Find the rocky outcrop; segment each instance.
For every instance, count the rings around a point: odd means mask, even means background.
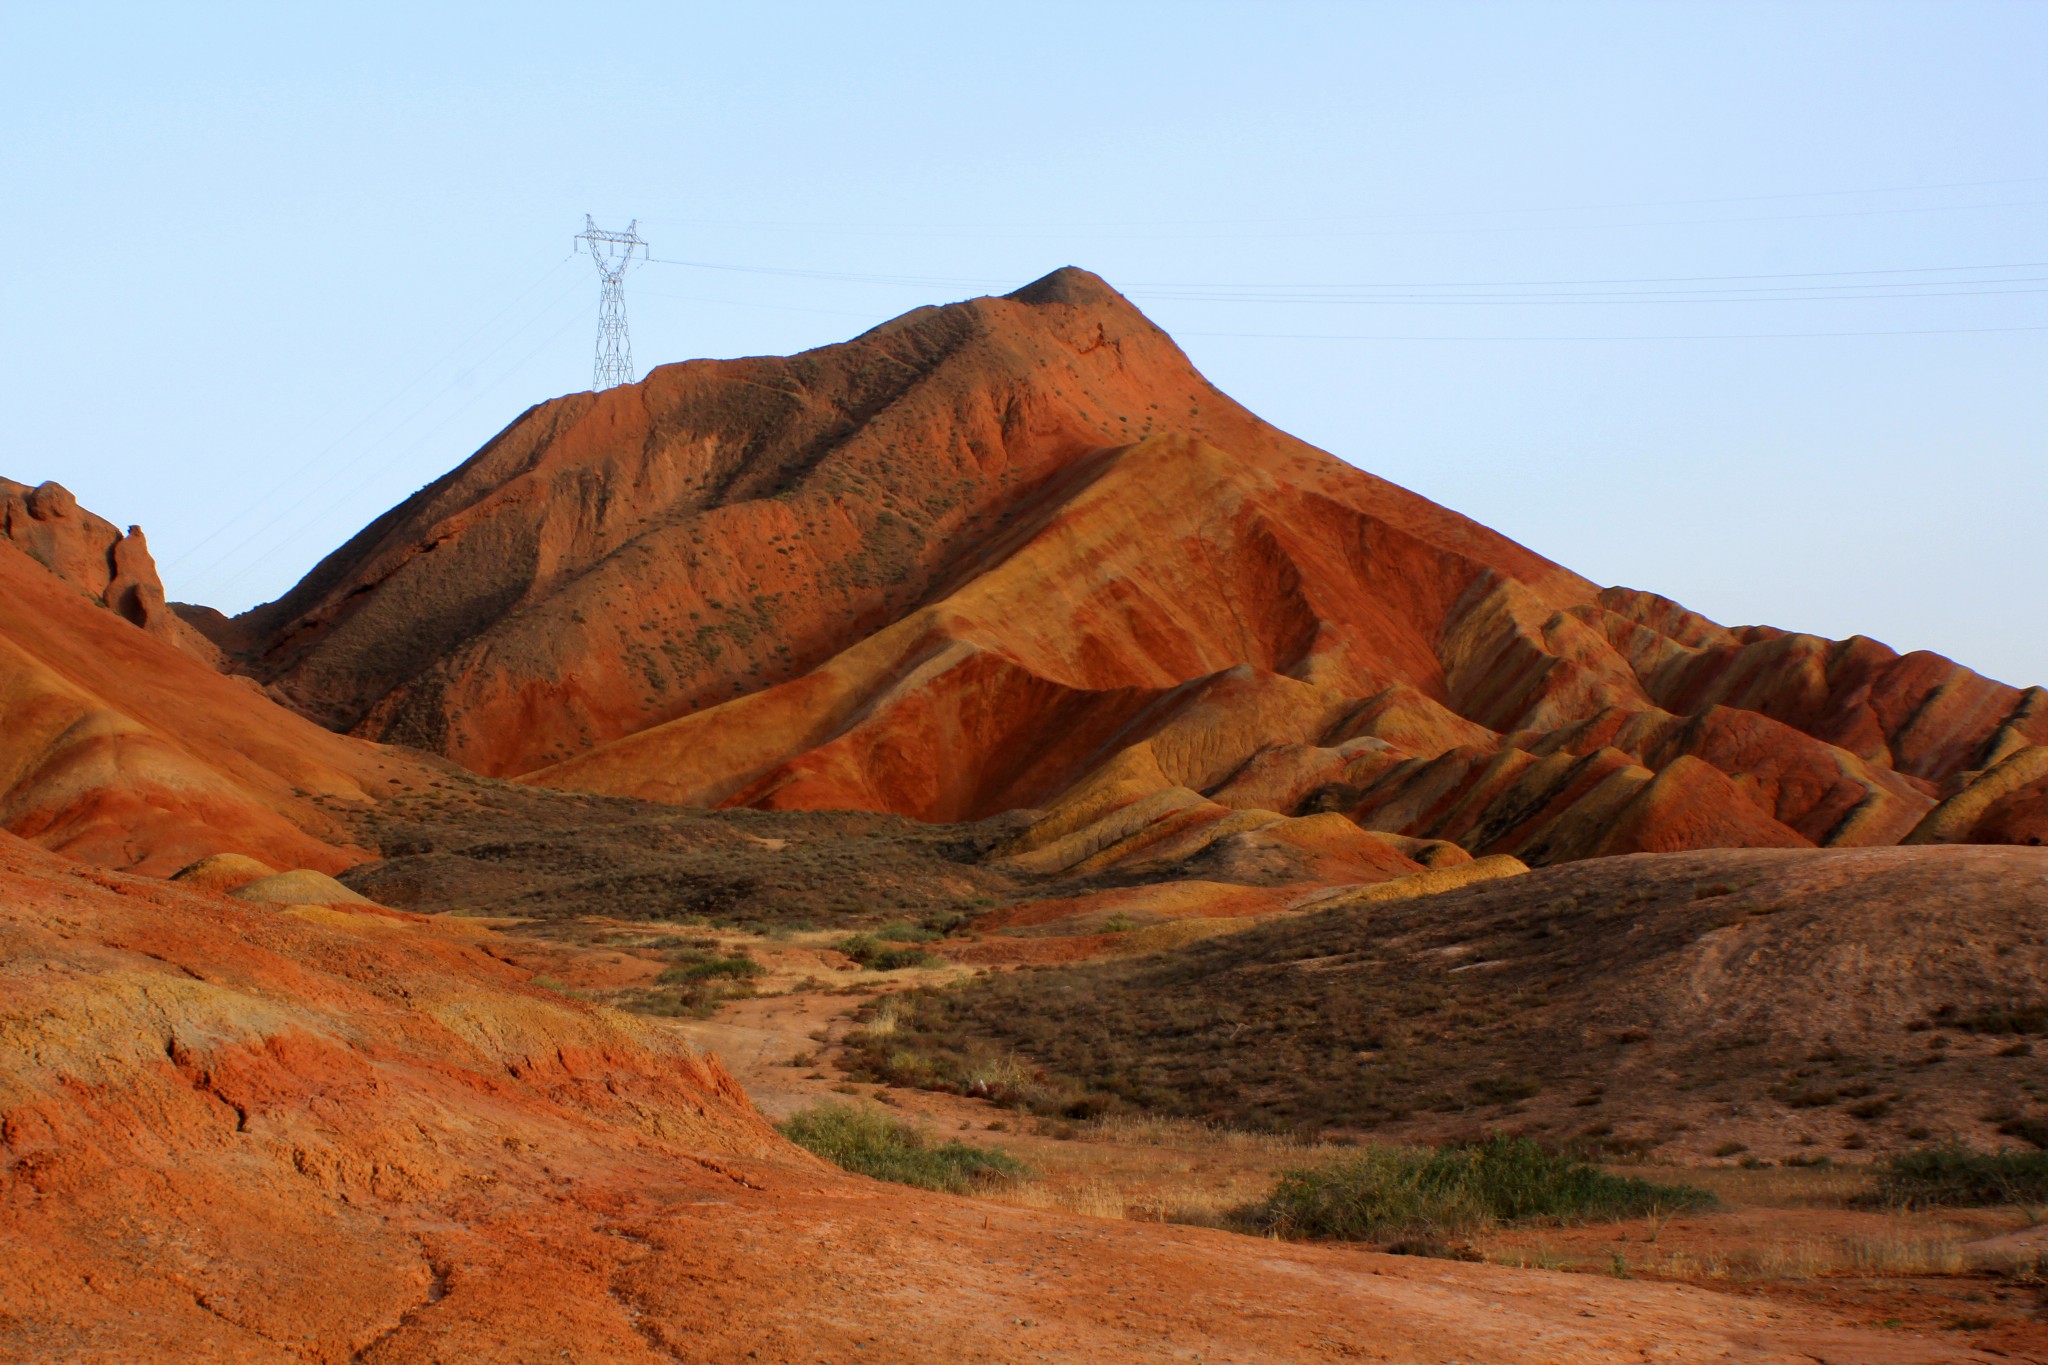
[[[421,760],[326,731],[267,699],[249,680],[226,677],[182,651],[157,630],[139,629],[8,540],[0,542],[0,828],[84,862],[167,875],[208,854],[237,853],[277,866],[337,871],[363,859],[337,814],[370,806],[384,792],[432,781],[434,774]],[[81,542],[59,540],[46,547],[68,575],[85,572],[68,553]]]
[[[50,481],[32,487],[0,476],[0,539],[5,539],[79,591],[122,618],[212,665],[221,662],[216,646],[181,619],[169,604],[140,526],[130,526],[125,534],[110,522],[81,507],[66,487]]]

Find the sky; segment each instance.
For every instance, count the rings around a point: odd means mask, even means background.
[[[461,461],[531,404],[590,386],[599,282],[571,242],[589,214],[611,229],[636,221],[653,258],[625,278],[636,364],[791,351],[840,340],[917,305],[1009,290],[1066,263],[1102,274],[1170,332],[1214,383],[1280,427],[1507,534],[1598,581],[1656,590],[1712,617],[1937,651],[2013,684],[2048,683],[2048,149],[2048,3],[1376,3],[802,4],[0,6],[0,476],[61,482],[110,520],[144,526],[172,597],[236,611],[276,596],[375,515]]]

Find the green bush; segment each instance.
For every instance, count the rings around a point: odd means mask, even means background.
[[[1005,1153],[949,1140],[935,1146],[913,1126],[876,1111],[828,1102],[797,1112],[777,1127],[792,1142],[847,1170],[873,1178],[958,1194],[1022,1178],[1027,1168]]]
[[[1959,1145],[1893,1154],[1877,1171],[1873,1203],[1902,1208],[1967,1207],[2048,1203],[2048,1151],[1978,1152]]]
[[[896,921],[872,930],[872,937],[891,943],[922,943],[934,941],[945,937],[944,932],[935,927],[903,921]]]
[[[840,941],[836,946],[841,953],[866,968],[878,971],[887,971],[910,967],[926,967],[943,965],[944,959],[918,948],[890,946],[874,934],[859,934]]]
[[[689,944],[670,954],[670,964],[649,985],[620,998],[624,1007],[644,1014],[707,1017],[726,1001],[749,997],[754,993],[753,980],[767,973],[765,966],[745,955],[717,956],[715,939]]]
[[[1371,1147],[1333,1165],[1284,1171],[1271,1195],[1247,1215],[1260,1230],[1287,1237],[1370,1241],[1454,1235],[1496,1222],[1569,1221],[1618,1218],[1712,1206],[1713,1196],[1690,1186],[1658,1186],[1639,1179],[1614,1176],[1576,1158],[1550,1152],[1528,1139],[1496,1136],[1481,1143],[1437,1149]]]
[[[657,982],[666,985],[721,978],[744,980],[764,975],[767,968],[751,958],[740,956],[712,958],[689,962],[666,969],[657,977]]]

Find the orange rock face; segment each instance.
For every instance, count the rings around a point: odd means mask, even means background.
[[[166,602],[161,580],[140,527],[131,526],[125,534],[111,523],[81,507],[67,489],[51,481],[32,487],[0,476],[0,539],[7,540],[67,583],[121,617],[212,665],[220,662],[218,651],[207,638],[185,623]]]
[[[249,680],[225,677],[179,648],[166,634],[109,610],[14,544],[0,540],[0,828],[84,862],[168,875],[204,856],[227,852],[253,856],[275,866],[339,870],[367,857],[314,798],[349,806],[366,805],[389,786],[427,780],[424,764],[376,746],[330,733],[267,699]],[[57,553],[51,558],[73,575],[85,570]]]
[[[851,341],[794,357],[664,366],[639,384],[537,406],[470,461],[363,531],[289,595],[234,622],[246,666],[328,725],[429,747],[492,775],[682,803],[888,810],[936,821],[1040,807],[1053,821],[1016,851],[1037,856],[1062,839],[1081,859],[1187,857],[1248,832],[1234,813],[1339,814],[1372,831],[1541,862],[1639,850],[2038,838],[2048,703],[1935,657],[1760,628],[1728,630],[1649,593],[1601,588],[1473,523],[1284,435],[1211,388],[1165,335],[1098,279],[1070,268],[1008,296],[919,310]]]

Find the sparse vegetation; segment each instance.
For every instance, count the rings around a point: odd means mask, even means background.
[[[1004,820],[949,827],[860,812],[692,811],[626,799],[557,791],[465,776],[450,791],[425,797],[395,796],[368,813],[350,813],[364,841],[380,849],[386,861],[349,870],[346,883],[379,902],[410,909],[516,917],[528,922],[517,933],[570,938],[569,923],[585,916],[617,921],[685,923],[762,933],[814,925],[851,933],[901,929],[913,937],[942,936],[966,923],[972,906],[1011,894],[1015,879],[981,865],[985,854],[1007,835]]]
[[[1394,1130],[1435,1141],[1500,1127],[1559,1143],[1574,1139],[1602,1160],[1649,1156],[1685,1131],[1671,1120],[1719,1104],[1754,1105],[1758,1119],[1791,1110],[1828,1150],[1881,1152],[1906,1143],[1942,1090],[2022,1088],[2038,1064],[2028,1039],[1991,1031],[2031,1026],[2033,1011],[1993,1007],[2027,994],[1960,977],[1929,988],[1933,1006],[1873,1031],[1844,1030],[1798,1043],[1751,1020],[1714,1025],[1644,982],[1728,921],[1765,905],[1781,911],[1739,932],[1816,943],[1842,931],[1772,883],[1773,865],[1759,855],[1716,853],[1675,861],[1659,876],[1591,863],[1404,901],[1291,915],[1228,936],[1146,955],[993,973],[906,997],[896,1031],[886,1038],[853,1034],[839,1059],[864,1080],[952,1091],[1060,1120],[1141,1111],[1310,1137]],[[1817,1009],[1806,985],[1763,958],[1746,959],[1772,992]],[[2024,1142],[2048,1135],[2032,1105],[1995,1121]],[[1602,1087],[1630,1055],[1647,1084],[1604,1094]],[[1927,1075],[1927,1056],[1943,1057],[1951,1074]],[[1940,1019],[1914,1036],[1903,1028]]]
[[[777,1127],[792,1142],[847,1170],[878,1179],[952,1193],[962,1193],[1019,1180],[1028,1173],[1022,1164],[1001,1151],[971,1146],[954,1139],[935,1144],[912,1125],[873,1110],[831,1102],[799,1111]]]
[[[1529,1139],[1496,1136],[1479,1143],[1435,1149],[1377,1146],[1332,1164],[1286,1171],[1267,1200],[1247,1213],[1257,1228],[1285,1237],[1372,1241],[1443,1238],[1499,1223],[1609,1220],[1710,1207],[1714,1197],[1694,1187],[1655,1185],[1638,1178],[1611,1175],[1590,1164],[1544,1148]]]
[[[663,970],[650,986],[626,993],[618,1003],[639,1013],[708,1017],[723,1002],[753,995],[753,981],[767,971],[762,964],[743,954],[728,954],[719,950],[715,940],[695,940],[668,953],[672,965]]]
[[[867,969],[878,971],[888,971],[914,967],[943,966],[945,960],[919,947],[891,944],[878,934],[862,934],[846,938],[836,945],[839,952]]]
[[[1984,1153],[1959,1146],[1947,1146],[1894,1154],[1878,1167],[1872,1203],[1903,1208],[1966,1207],[2048,1204],[2048,1151]]]

